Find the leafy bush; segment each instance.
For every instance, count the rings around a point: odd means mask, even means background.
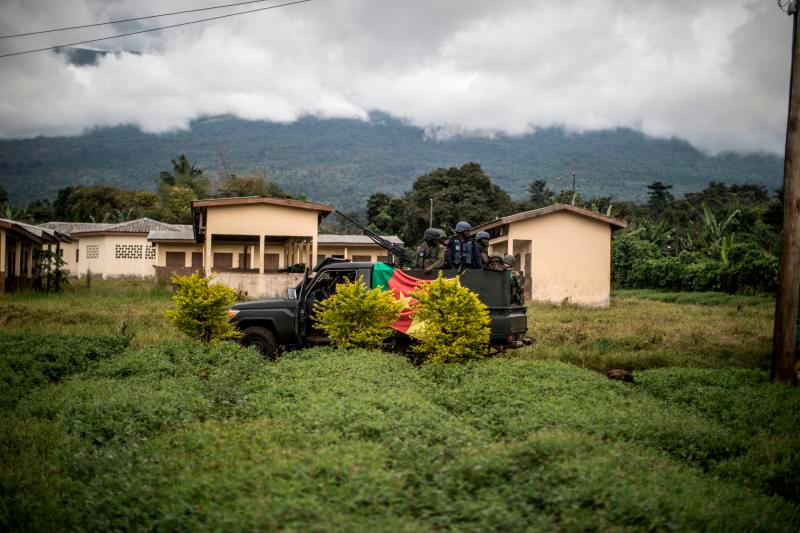
[[[632,288],[638,286],[632,278],[636,266],[646,260],[656,258],[661,256],[659,248],[655,243],[642,239],[636,234],[629,232],[620,232],[615,235],[612,245],[612,281],[615,286],[623,288]]]
[[[233,290],[222,284],[211,284],[212,278],[203,277],[196,273],[188,276],[173,275],[172,282],[174,289],[173,300],[179,308],[175,311],[170,310],[165,313],[173,321],[179,330],[191,338],[197,339],[207,343],[218,340],[236,338],[240,334],[229,321],[227,311],[236,299]]]
[[[395,299],[392,293],[379,288],[369,289],[361,278],[354,282],[349,281],[337,285],[335,295],[314,304],[315,318],[319,327],[329,336],[334,344],[343,348],[380,348],[383,342],[391,333],[391,325],[398,319],[402,304]]]
[[[740,292],[749,294],[762,293],[774,293],[778,286],[778,268],[779,258],[753,244],[734,245],[729,253],[729,267],[722,272],[721,287],[728,292]]]
[[[417,300],[415,321],[419,324],[422,342],[413,348],[414,352],[424,357],[423,363],[434,363],[464,362],[486,356],[490,334],[488,309],[473,292],[460,284],[459,278],[445,279],[440,272],[438,278],[430,283],[422,285],[411,295]]]
[[[129,339],[121,336],[103,337],[78,337],[74,336],[0,333],[0,400],[0,407],[8,409],[14,406],[19,399],[37,387],[60,381],[67,376],[84,371],[95,361],[106,359],[124,350],[127,346]]]

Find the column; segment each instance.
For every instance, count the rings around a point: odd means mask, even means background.
[[[259,270],[259,274],[263,274],[265,269],[264,261],[265,251],[265,241],[266,235],[259,235],[258,260]]]
[[[6,233],[4,230],[0,230],[0,273],[4,273],[7,270],[6,265],[7,256],[6,249]]]
[[[21,258],[22,248],[20,240],[16,240],[15,255],[15,263],[13,272],[15,276],[21,276]]]
[[[212,235],[207,231],[205,235],[204,245],[203,249],[204,271],[206,276],[210,276],[213,263],[212,246]]]
[[[312,240],[312,256],[311,265],[308,266],[313,269],[315,266],[316,268],[318,253],[318,244],[317,237],[313,235]]]
[[[345,246],[343,255],[344,259],[348,259],[348,250],[347,246]]]

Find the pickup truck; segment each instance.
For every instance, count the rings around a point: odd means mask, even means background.
[[[289,288],[287,297],[237,303],[229,310],[230,320],[243,334],[240,342],[245,346],[255,345],[267,359],[275,359],[281,351],[326,344],[330,342],[323,332],[316,327],[313,315],[314,303],[329,297],[335,292],[336,285],[347,280],[353,281],[362,277],[367,286],[371,286],[374,262],[353,262],[341,259],[327,259],[312,271],[307,273],[298,287]],[[473,291],[488,308],[490,316],[490,346],[498,352],[509,348],[519,348],[532,342],[524,336],[527,330],[526,306],[512,305],[510,279],[506,272],[476,269],[464,271],[461,275],[461,283]],[[401,347],[411,344],[411,339],[397,331],[386,343]],[[423,279],[434,279],[438,272],[427,274],[422,270],[405,270],[412,277]],[[444,270],[444,277],[453,277],[459,273],[454,270]]]

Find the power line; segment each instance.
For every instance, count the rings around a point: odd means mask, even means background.
[[[237,16],[245,14],[268,10],[309,2],[313,0],[296,0],[296,1],[245,11],[186,22],[154,28],[131,32],[99,38],[35,49],[18,52],[9,53],[0,55],[1,58],[51,50],[60,48],[73,46],[112,39],[161,30],[190,25],[193,24]]]
[[[203,8],[172,12],[154,15],[97,23],[66,27],[38,31],[0,36],[0,39],[19,37],[48,33],[78,29],[129,22],[169,16],[218,9],[237,6],[264,2],[270,0],[250,0],[248,1],[240,2]]]

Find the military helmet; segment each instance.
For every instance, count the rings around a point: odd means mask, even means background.
[[[490,239],[490,236],[488,232],[484,231],[479,231],[475,236],[475,240]]]
[[[432,227],[425,230],[423,237],[424,241],[436,240],[442,238],[442,231]]]
[[[503,256],[500,254],[496,252],[489,255],[489,260],[496,259],[502,262],[503,260]]]
[[[455,232],[458,233],[462,233],[470,230],[471,226],[468,222],[464,221],[460,221],[456,224],[455,228]]]
[[[514,256],[512,255],[505,255],[502,259],[503,262],[508,265],[514,267],[516,266],[516,260]]]

